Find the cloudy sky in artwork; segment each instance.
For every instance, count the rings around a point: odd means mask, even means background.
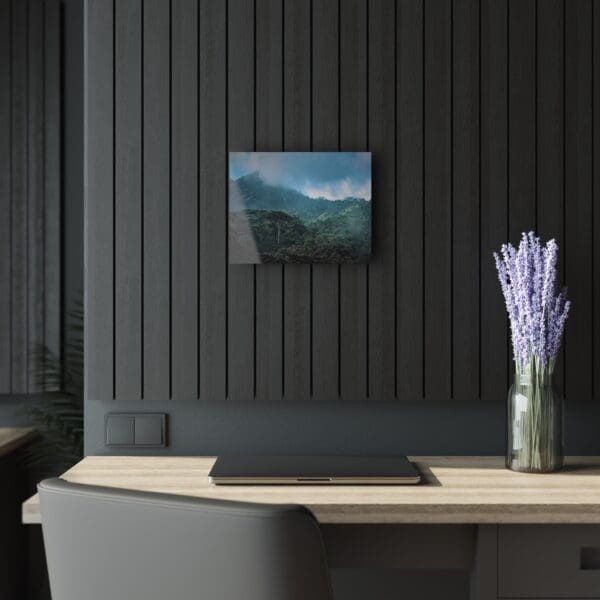
[[[265,183],[294,189],[312,198],[324,197],[329,200],[336,200],[353,197],[371,200],[371,153],[366,152],[229,152],[229,177],[234,180],[256,171]]]

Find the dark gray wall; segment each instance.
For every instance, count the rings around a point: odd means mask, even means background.
[[[490,252],[531,227],[561,243],[561,276],[569,286],[574,305],[558,379],[567,396],[567,449],[572,452],[599,452],[597,395],[600,329],[595,318],[600,276],[595,266],[600,228],[592,199],[599,189],[597,102],[600,12],[591,1],[476,0],[305,0],[171,0],[88,0],[85,23],[86,237],[86,452],[103,452],[103,416],[110,410],[158,410],[170,413],[170,453],[233,451],[502,453],[504,442],[503,404],[511,372],[506,322]],[[227,150],[369,150],[373,152],[374,256],[369,266],[226,265]]]
[[[43,344],[58,355],[61,342],[61,155],[60,137],[61,115],[60,57],[61,23],[59,0],[1,0],[0,5],[0,376],[0,394],[25,394],[40,391],[34,368],[34,352]]]

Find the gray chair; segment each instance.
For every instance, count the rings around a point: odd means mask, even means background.
[[[266,505],[211,500],[73,484],[60,479],[49,479],[39,484],[43,532],[53,600],[331,600],[329,575],[320,528],[312,514],[302,507]]]

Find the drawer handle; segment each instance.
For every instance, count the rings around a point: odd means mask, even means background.
[[[600,570],[600,547],[581,547],[580,566],[580,570]]]

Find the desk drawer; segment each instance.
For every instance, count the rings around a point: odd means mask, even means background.
[[[508,525],[499,527],[498,550],[498,596],[506,598],[600,598],[600,526],[576,525],[572,526],[550,525]]]

